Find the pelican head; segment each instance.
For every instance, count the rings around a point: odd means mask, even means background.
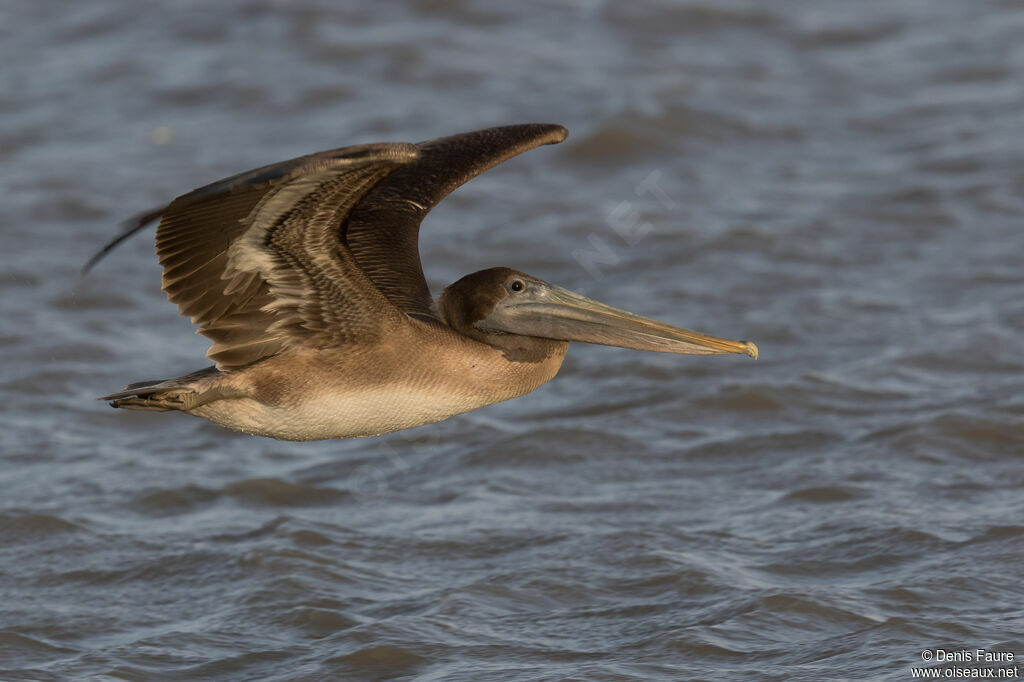
[[[501,348],[529,348],[540,340],[563,343],[573,341],[659,352],[700,355],[734,353],[757,357],[759,351],[753,342],[729,340],[666,324],[607,305],[510,268],[498,267],[471,273],[446,288],[439,301],[441,315],[449,326],[470,338]]]

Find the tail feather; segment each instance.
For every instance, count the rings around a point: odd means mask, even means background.
[[[109,401],[110,407],[148,411],[160,411],[189,410],[209,400],[205,393],[197,392],[197,382],[201,379],[217,375],[219,371],[213,366],[178,378],[166,380],[149,380],[130,384],[123,390],[98,399]]]

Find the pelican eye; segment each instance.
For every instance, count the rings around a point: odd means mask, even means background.
[[[510,289],[514,292],[518,292],[522,291],[525,287],[524,283],[519,280],[514,280],[510,285]]]

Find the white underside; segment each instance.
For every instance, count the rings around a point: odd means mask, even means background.
[[[427,391],[417,388],[374,388],[352,393],[327,393],[320,395],[308,395],[299,405],[279,407],[270,406],[248,398],[218,400],[191,410],[190,414],[208,419],[222,426],[246,433],[280,439],[300,441],[373,436],[444,420],[452,416],[494,402],[463,394],[441,395],[439,391]]]

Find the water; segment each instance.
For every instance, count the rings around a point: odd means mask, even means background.
[[[161,6],[99,0],[87,3],[7,3],[0,12],[0,159],[3,329],[0,537],[0,680],[385,680],[910,679],[924,651],[989,649],[1023,656],[1024,332],[1024,5],[1007,0],[829,3],[680,2],[414,3],[343,9],[330,2],[192,2]],[[163,298],[148,236],[129,242],[83,281],[77,269],[126,217],[234,172],[329,147],[369,141],[411,140],[526,120],[558,122],[572,130],[564,144],[535,150],[471,182],[434,210],[424,227],[421,253],[434,291],[475,269],[505,264],[644,315],[759,344],[762,359],[683,357],[574,346],[558,379],[532,395],[431,426],[375,439],[296,444],[240,436],[187,416],[116,412],[93,399],[130,381],[183,374],[204,365],[205,343]]]

